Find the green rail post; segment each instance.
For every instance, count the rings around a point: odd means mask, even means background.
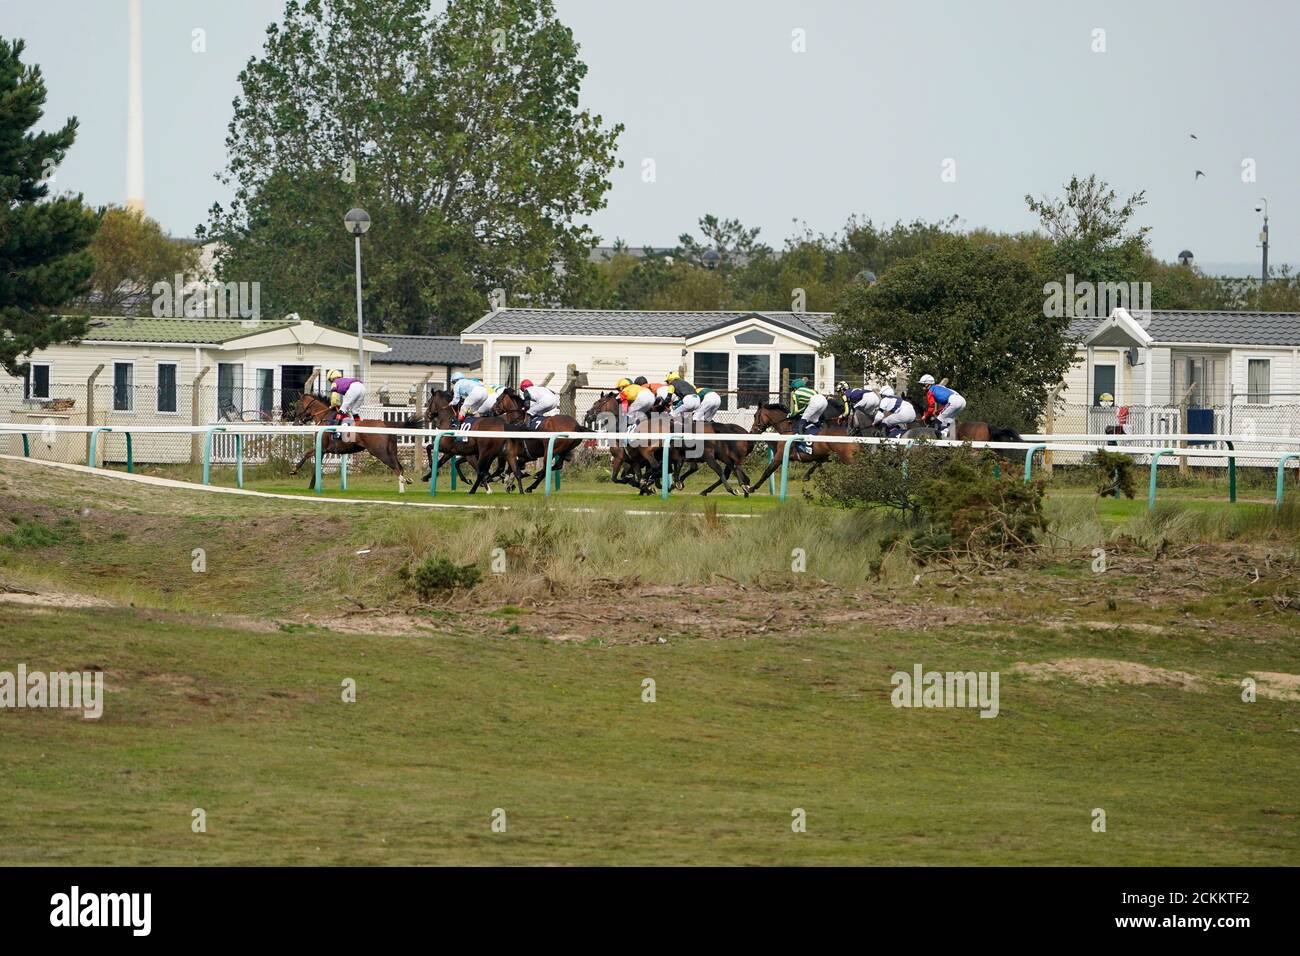
[[[453,455],[450,462],[450,490],[454,492],[457,488],[458,482],[459,455]]]
[[[128,431],[124,433],[126,437],[127,465],[127,473],[133,473],[133,443],[131,433]]]
[[[236,465],[236,478],[237,488],[243,489],[243,474],[242,437],[242,433],[235,433]]]
[[[1275,508],[1280,509],[1283,503],[1284,493],[1284,484],[1285,466],[1288,461],[1293,460],[1300,460],[1300,453],[1291,453],[1281,457],[1278,462],[1277,469]]]
[[[547,456],[545,464],[545,478],[544,482],[545,486],[544,495],[548,497],[552,494],[552,476],[553,470],[552,465],[554,450],[554,444],[559,435],[557,434],[549,438],[547,442]],[[558,480],[555,488],[558,488]]]
[[[341,490],[346,491],[348,486],[347,484],[348,474],[348,464],[349,456],[343,454],[340,458],[340,486]]]
[[[30,457],[30,446],[28,432],[21,433],[23,448],[23,457]]]
[[[660,433],[669,436],[660,443],[661,451],[661,500],[669,501],[670,488],[669,481],[670,465],[671,433]]]
[[[432,439],[432,453],[430,457],[430,489],[429,493],[431,497],[436,497],[440,455],[440,444],[443,437],[447,432],[443,430],[435,430]],[[453,457],[453,476],[454,474],[454,461]]]
[[[315,439],[315,482],[315,492],[318,496],[323,493],[323,436],[328,431],[337,435],[339,430],[337,426],[323,426],[317,431]]]
[[[1236,503],[1237,499],[1237,486],[1236,463],[1235,457],[1228,457],[1229,503]],[[1226,441],[1227,449],[1231,452],[1235,451],[1234,444],[1230,441]]]
[[[102,432],[111,432],[113,428],[106,426],[102,426],[94,429],[91,433],[88,448],[87,465],[93,468],[98,466],[95,465],[98,435]]]
[[[211,451],[214,432],[226,430],[221,426],[212,426],[205,430],[203,445],[203,484],[206,485],[210,484]]]
[[[1034,455],[1039,451],[1045,451],[1047,446],[1044,444],[1035,444],[1026,451],[1024,474],[1024,480],[1026,484],[1032,480],[1032,472]]]
[[[776,479],[775,474],[769,474],[769,494],[775,496],[777,492],[776,485]],[[767,443],[768,465],[770,466],[775,456],[772,443]]]
[[[779,497],[782,502],[786,500],[788,484],[788,476],[789,458],[794,439],[786,441],[782,454],[782,459]]]
[[[1154,453],[1150,465],[1149,487],[1148,498],[1148,510],[1153,510],[1156,502],[1157,488],[1157,475],[1158,465],[1161,458],[1167,455],[1171,455],[1175,453],[1176,449],[1162,449]]]

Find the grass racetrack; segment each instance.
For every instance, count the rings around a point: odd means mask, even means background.
[[[727,522],[692,493],[663,503],[575,478],[548,507],[537,495],[506,512],[343,507],[165,489],[0,460],[0,670],[104,670],[108,698],[99,721],[61,710],[0,710],[0,762],[6,769],[0,864],[1006,864],[1293,865],[1300,861],[1300,592],[1295,521],[1274,528],[1270,507],[1243,502],[1226,522],[1220,500],[1162,490],[1163,509],[1147,517],[1144,502],[1099,503],[1076,488],[1051,494],[1058,544],[1029,565],[988,574],[931,573],[902,561],[876,518],[795,501],[778,510],[767,495],[718,504],[755,517]],[[937,669],[999,673],[999,714],[988,720],[971,708],[910,709],[891,706],[892,673]],[[434,551],[482,568],[482,583],[432,600],[415,596],[398,572]],[[386,479],[358,475],[349,496],[397,496]],[[302,493],[305,481],[263,478],[249,487]],[[191,832],[194,809],[206,812],[207,833]],[[806,572],[791,571],[793,549],[806,550]],[[1242,701],[1244,678],[1257,683],[1258,700]],[[631,518],[628,505],[673,513]],[[1106,550],[1106,571],[1093,572],[1095,547]],[[806,812],[807,832],[792,832],[794,811]],[[495,548],[506,557],[502,574],[489,570]],[[347,679],[356,682],[356,703],[341,700]],[[1094,810],[1105,810],[1106,832],[1094,832]],[[505,504],[499,492],[474,504]]]

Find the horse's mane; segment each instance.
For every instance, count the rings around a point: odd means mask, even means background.
[[[761,407],[767,410],[780,411],[789,414],[789,409],[784,405],[780,403],[764,403]]]

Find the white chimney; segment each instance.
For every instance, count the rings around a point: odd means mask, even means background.
[[[126,207],[144,213],[144,166],[141,11],[140,0],[128,0],[129,38],[127,135],[127,158]]]

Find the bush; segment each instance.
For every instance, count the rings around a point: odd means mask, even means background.
[[[910,447],[883,444],[861,446],[848,465],[826,465],[815,474],[813,479],[818,498],[824,503],[847,507],[882,506],[897,510],[914,519],[920,518],[921,509],[920,494],[924,482],[942,473],[951,457],[950,449],[928,448],[923,443]]]
[[[1000,470],[997,456],[987,451],[977,456],[966,454],[954,456],[940,475],[925,480],[917,497],[927,524],[911,538],[913,550],[922,561],[937,558],[985,563],[1007,564],[1035,548],[1039,534],[1048,528],[1043,508],[1045,486],[1042,481],[1025,482]]]
[[[442,592],[460,587],[471,588],[478,584],[481,578],[481,570],[472,563],[459,565],[440,555],[430,555],[412,571],[407,572],[404,577],[409,580],[421,597],[426,600],[436,596]]]
[[[1121,493],[1127,498],[1134,499],[1137,489],[1137,481],[1134,471],[1134,464],[1132,456],[1098,449],[1086,462],[1093,470],[1097,485],[1097,492],[1100,497],[1118,497]]]

